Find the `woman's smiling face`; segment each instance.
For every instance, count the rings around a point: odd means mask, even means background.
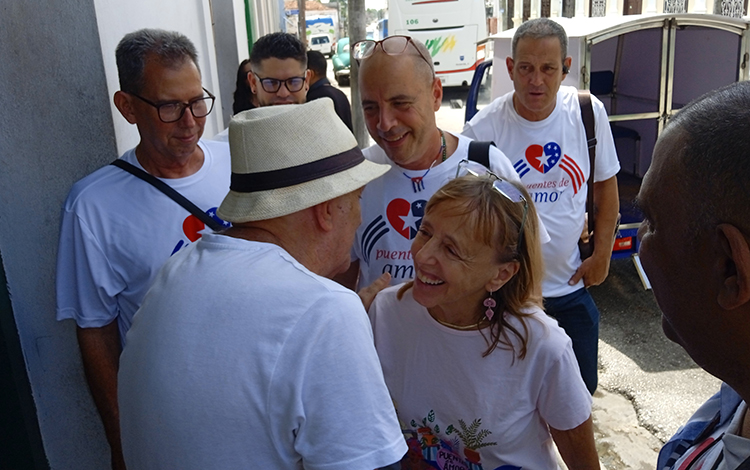
[[[489,292],[498,289],[512,276],[505,268],[509,263],[499,263],[497,252],[491,247],[484,243],[467,216],[460,214],[460,208],[457,202],[444,202],[425,214],[418,233],[414,240],[411,248],[415,269],[413,292],[414,300],[429,309],[437,308],[445,312],[455,312],[464,311],[466,315],[476,316]]]

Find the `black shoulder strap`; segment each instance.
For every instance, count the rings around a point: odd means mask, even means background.
[[[209,216],[193,203],[171,187],[159,179],[137,167],[121,159],[115,159],[111,164],[128,172],[152,185],[176,202],[195,216],[211,229],[216,232],[220,231],[227,228]]]
[[[468,155],[468,159],[481,164],[488,169],[491,169],[490,164],[489,156],[489,152],[490,146],[495,146],[494,142],[490,141],[471,141],[469,144]]]
[[[581,115],[585,130],[589,156],[590,168],[589,177],[587,181],[588,190],[587,195],[586,209],[588,213],[588,228],[589,232],[593,232],[595,226],[593,184],[593,179],[595,171],[595,152],[597,141],[595,135],[595,124],[591,96],[588,90],[578,90],[578,97],[581,111]]]
[[[737,468],[736,466],[736,470],[749,470],[750,468],[750,457],[749,457],[743,461]]]

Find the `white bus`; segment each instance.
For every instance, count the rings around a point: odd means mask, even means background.
[[[487,37],[487,20],[484,0],[389,0],[388,25],[389,35],[407,35],[424,42],[432,56],[436,72],[444,86],[469,86],[475,69],[484,58],[484,45],[478,47],[477,42]]]

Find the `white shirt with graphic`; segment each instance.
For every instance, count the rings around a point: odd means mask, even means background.
[[[150,184],[117,167],[107,165],[82,179],[73,186],[63,207],[56,276],[57,320],[74,319],[81,328],[102,327],[117,319],[121,340],[123,344],[132,319],[153,279],[165,261],[173,254],[199,239],[205,226],[199,219]],[[199,141],[205,157],[202,167],[195,174],[182,178],[162,180],[225,226],[230,226],[216,216],[216,209],[229,190],[231,166],[228,144],[211,141]],[[142,169],[132,149],[123,154],[120,158]]]
[[[473,139],[494,141],[511,161],[533,199],[540,216],[552,239],[543,246],[546,275],[543,282],[544,297],[560,297],[583,287],[583,280],[571,287],[568,282],[581,263],[577,244],[583,228],[587,191],[587,182],[590,171],[588,151],[576,88],[572,87],[561,87],[557,95],[557,101],[553,113],[542,121],[529,121],[518,115],[513,106],[513,91],[500,97],[484,108],[466,124],[463,133]],[[600,100],[591,96],[595,119],[596,155],[595,182],[604,181],[616,175],[620,168],[606,112]]]
[[[360,260],[360,275],[359,286],[368,286],[384,272],[389,272],[392,277],[391,284],[397,284],[414,277],[411,244],[420,226],[426,203],[435,192],[451,179],[455,178],[460,161],[467,158],[470,139],[460,135],[457,150],[443,162],[427,170],[406,170],[393,163],[379,146],[374,145],[364,150],[365,157],[377,163],[390,164],[391,168],[386,174],[366,186],[361,197],[363,223],[357,231],[353,249],[353,257]],[[490,168],[497,176],[510,181],[520,181],[509,160],[496,148],[490,147]]]
[[[404,459],[413,462],[424,461],[441,470],[546,469],[557,468],[549,426],[561,430],[569,430],[582,424],[591,414],[591,398],[581,378],[569,338],[554,320],[539,309],[529,310],[530,316],[524,319],[529,333],[525,359],[515,358],[509,349],[499,346],[488,356],[482,357],[488,346],[483,332],[452,329],[440,324],[431,317],[427,310],[415,301],[409,289],[399,302],[396,295],[400,285],[384,289],[376,298],[369,311],[377,350],[387,385],[395,406],[409,449]],[[520,320],[509,316],[510,323],[519,331],[523,331]],[[512,332],[509,337],[517,349],[520,343]]]

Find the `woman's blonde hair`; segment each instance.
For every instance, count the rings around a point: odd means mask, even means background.
[[[427,204],[425,214],[429,214],[439,207],[443,208],[448,214],[463,217],[478,239],[495,250],[497,263],[518,261],[520,271],[497,291],[490,294],[496,301],[495,314],[490,322],[490,337],[487,341],[488,347],[483,356],[490,354],[498,346],[514,350],[508,331],[517,336],[521,343],[521,349],[515,353],[521,360],[525,357],[528,338],[528,329],[524,320],[527,315],[521,310],[530,307],[542,307],[541,284],[543,269],[537,213],[526,189],[520,184],[512,183],[526,199],[528,207],[523,229],[523,239],[519,241],[519,234],[524,216],[524,203],[512,201],[492,186],[497,179],[491,175],[481,176],[466,176],[453,179],[434,194]],[[504,312],[520,319],[523,329],[522,333],[506,321]],[[414,284],[408,283],[399,292],[398,299]]]

